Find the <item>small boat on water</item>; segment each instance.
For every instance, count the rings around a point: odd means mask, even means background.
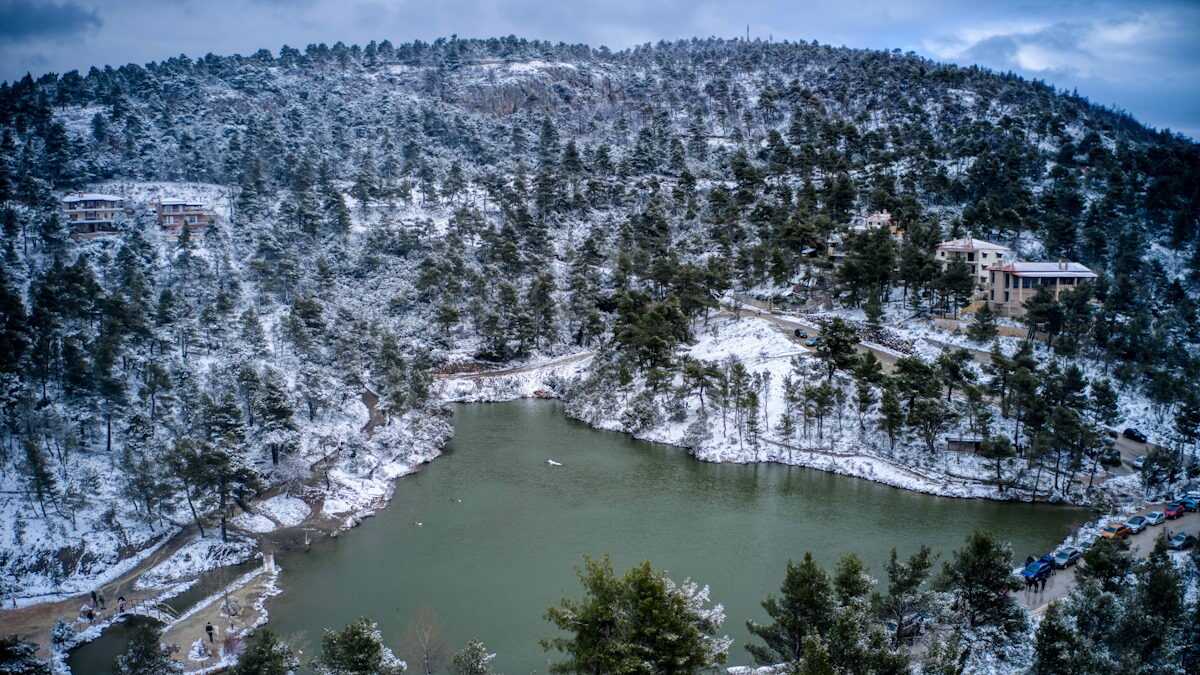
[[[549,465],[554,466],[562,466],[562,464],[552,459],[548,459],[547,461]]]

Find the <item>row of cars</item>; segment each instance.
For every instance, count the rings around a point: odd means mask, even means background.
[[[1068,546],[1050,554],[1043,555],[1040,559],[1028,562],[1024,569],[1019,573],[1029,582],[1040,582],[1058,569],[1064,569],[1079,562],[1083,554],[1082,549],[1072,546]]]
[[[1112,538],[1124,538],[1141,532],[1148,527],[1162,524],[1167,520],[1172,520],[1184,516],[1188,512],[1196,512],[1200,506],[1200,495],[1188,495],[1175,500],[1169,503],[1161,510],[1152,511],[1143,516],[1134,516],[1124,523],[1111,523],[1102,528],[1099,537]],[[1168,540],[1168,547],[1177,550],[1189,549],[1197,543],[1197,537],[1189,533],[1179,531]]]
[[[1200,508],[1200,495],[1190,495],[1171,502],[1162,510],[1151,511],[1144,516],[1134,516],[1124,523],[1112,522],[1103,527],[1098,535],[1082,542],[1078,547],[1068,546],[1053,553],[1044,555],[1039,560],[1030,560],[1021,572],[1022,576],[1031,582],[1038,582],[1050,575],[1055,570],[1064,569],[1079,562],[1085,550],[1090,549],[1101,538],[1122,539],[1144,531],[1147,527],[1161,525],[1169,519],[1176,519]],[[1179,532],[1170,537],[1167,544],[1171,549],[1182,550],[1191,548],[1197,544],[1197,536],[1187,532]]]

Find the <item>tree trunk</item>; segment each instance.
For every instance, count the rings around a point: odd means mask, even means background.
[[[185,496],[192,514],[195,522],[200,532],[201,537],[205,537],[206,535],[199,515],[194,504],[191,493],[190,486],[185,485]]]

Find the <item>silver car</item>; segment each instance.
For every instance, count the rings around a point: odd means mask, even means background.
[[[1145,517],[1148,525],[1161,525],[1166,520],[1165,514],[1161,511],[1150,511]]]
[[[1142,516],[1136,516],[1126,521],[1125,525],[1130,529],[1133,534],[1137,534],[1143,531],[1147,527],[1149,523],[1146,517]]]

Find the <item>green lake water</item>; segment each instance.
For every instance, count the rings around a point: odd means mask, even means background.
[[[892,547],[907,556],[923,542],[946,557],[973,529],[988,529],[1012,544],[1016,559],[1048,551],[1089,516],[1084,509],[933,497],[846,477],[782,465],[722,465],[696,461],[680,449],[635,441],[622,434],[600,432],[565,418],[559,404],[543,400],[455,406],[455,435],[444,456],[398,482],[394,500],[377,515],[337,539],[318,543],[310,551],[279,554],[284,594],[270,601],[270,626],[281,635],[306,634],[309,652],[319,646],[322,627],[340,627],[362,615],[378,622],[386,640],[399,650],[404,629],[422,607],[434,608],[455,650],[474,637],[498,654],[492,666],[500,673],[545,673],[548,659],[537,640],[555,633],[543,617],[546,607],[581,592],[574,571],[584,557],[610,554],[618,572],[645,559],[680,582],[687,577],[711,587],[711,599],[726,606],[724,632],[735,639],[729,664],[748,664],[746,620],[766,621],[759,603],[780,586],[786,561],[810,551],[828,568],[842,555],[857,552],[877,578]],[[74,659],[77,675],[109,672],[79,663]]]

